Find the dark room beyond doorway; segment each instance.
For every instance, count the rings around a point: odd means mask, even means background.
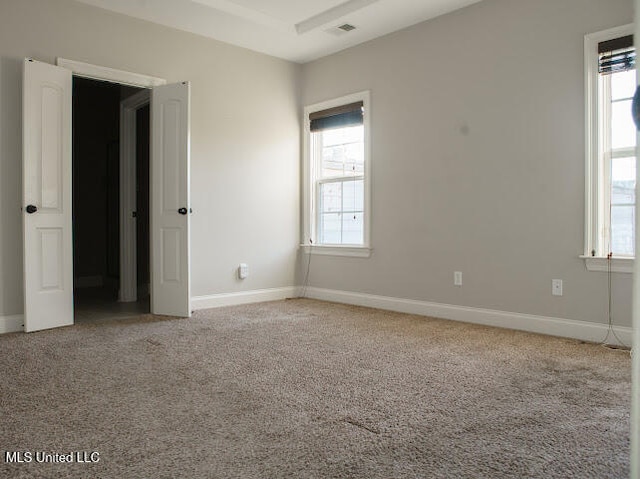
[[[138,301],[127,303],[118,302],[120,283],[120,250],[123,246],[120,241],[120,102],[142,89],[106,82],[74,77],[73,84],[73,252],[75,321],[88,321],[96,319],[120,317],[149,312],[149,106],[139,109],[136,116],[136,211],[130,213],[136,217],[137,229],[137,240],[135,246],[137,256]]]

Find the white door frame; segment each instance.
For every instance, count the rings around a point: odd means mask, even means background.
[[[119,301],[137,301],[137,291],[136,250],[135,244],[136,234],[136,224],[130,213],[136,209],[136,170],[135,155],[136,151],[135,132],[136,111],[150,102],[150,88],[167,84],[165,79],[110,68],[57,57],[56,64],[71,71],[74,76],[147,89],[121,102],[120,111],[121,124],[120,129],[120,242],[120,284]]]
[[[150,103],[150,90],[145,89],[127,98],[120,103],[120,167],[119,171],[120,185],[120,210],[119,214],[120,234],[120,278],[119,301],[124,302],[135,302],[137,298],[137,220],[132,213],[137,210],[137,164],[136,160],[137,146],[137,111]]]
[[[59,57],[55,60],[57,65],[72,71],[73,75],[85,78],[115,83],[142,88],[151,88],[158,86],[165,85],[167,81],[161,78],[104,67],[62,58]]]

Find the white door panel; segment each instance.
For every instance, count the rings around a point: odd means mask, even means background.
[[[23,208],[25,331],[34,331],[73,324],[72,240],[71,181],[71,117],[72,73],[66,69],[26,59],[24,63],[23,88]]]
[[[154,314],[189,317],[191,313],[190,302],[190,262],[189,239],[190,230],[189,205],[189,115],[190,90],[189,84],[186,82],[153,88],[151,102],[152,117],[151,164],[151,205],[152,275],[151,309]]]

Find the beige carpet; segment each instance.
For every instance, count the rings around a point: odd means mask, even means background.
[[[562,339],[309,300],[293,300],[197,312],[191,320],[147,317],[117,321],[105,321],[32,334],[13,334],[0,336],[0,366],[4,376],[0,384],[0,477],[193,478],[581,478],[623,478],[628,476],[630,385],[629,353]],[[100,462],[94,464],[4,463],[5,451],[54,452],[99,451]]]

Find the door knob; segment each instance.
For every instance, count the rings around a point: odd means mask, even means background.
[[[185,207],[178,209],[178,213],[182,215],[186,215],[187,213],[187,208],[183,208]]]
[[[36,206],[32,205],[28,205],[26,208],[26,212],[30,214],[31,214],[35,213],[38,209]]]

